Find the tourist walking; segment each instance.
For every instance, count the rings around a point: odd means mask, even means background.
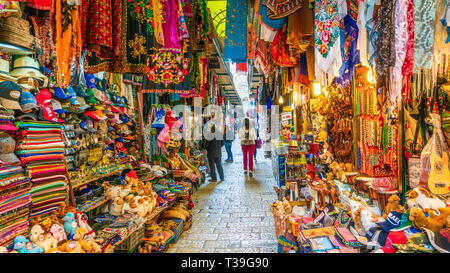
[[[251,124],[249,118],[245,118],[242,126],[239,132],[239,138],[241,142],[241,146],[243,153],[243,159],[244,171],[245,175],[253,176],[253,159],[255,148],[255,144],[257,137],[255,129]]]

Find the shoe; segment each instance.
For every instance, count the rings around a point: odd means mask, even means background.
[[[224,182],[224,179],[221,179],[219,182],[222,183],[220,182]]]
[[[248,175],[248,171],[245,170],[244,173],[246,175]]]
[[[225,161],[225,162],[230,163],[234,162],[233,161],[228,159],[226,160]]]
[[[216,182],[218,181],[214,179],[210,179],[209,182]]]
[[[252,177],[253,177],[253,173],[254,172],[250,171],[249,176]]]

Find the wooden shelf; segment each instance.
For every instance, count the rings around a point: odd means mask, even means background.
[[[87,180],[79,184],[75,185],[72,185],[73,188],[77,188],[88,184],[92,182],[94,182],[100,179],[102,179],[110,176],[121,172],[123,170],[121,167],[121,169],[105,174],[104,175],[95,177]],[[73,182],[71,183],[73,184]]]

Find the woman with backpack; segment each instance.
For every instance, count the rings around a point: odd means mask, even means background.
[[[257,137],[256,131],[250,122],[250,118],[246,117],[241,128],[239,132],[239,138],[241,142],[241,146],[243,153],[243,159],[244,171],[245,175],[249,174],[251,178],[253,175],[253,158],[255,149],[255,145]]]

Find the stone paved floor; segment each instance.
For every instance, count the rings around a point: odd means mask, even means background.
[[[270,211],[270,204],[277,199],[273,186],[275,185],[271,163],[269,159],[264,159],[262,148],[258,150],[256,163],[254,167],[254,178],[245,177],[242,165],[242,152],[239,144],[236,140],[232,146],[234,163],[223,163],[225,182],[209,183],[207,178],[205,183],[193,195],[194,204],[192,226],[190,230],[183,233],[178,242],[169,248],[167,252],[176,253],[270,253],[276,252],[276,238],[273,217]],[[223,160],[226,159],[226,151],[222,150]]]

